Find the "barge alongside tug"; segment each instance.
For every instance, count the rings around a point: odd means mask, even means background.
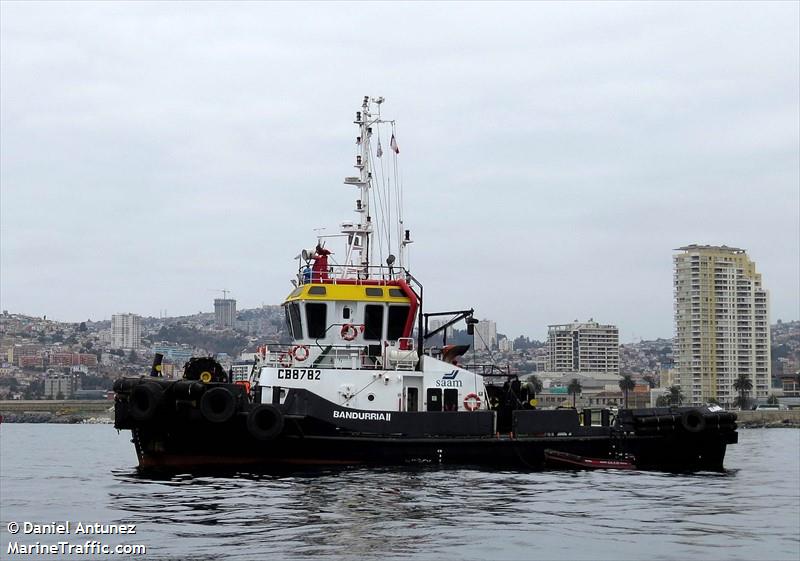
[[[460,365],[466,347],[428,345],[435,337],[457,322],[465,321],[469,334],[474,331],[473,311],[423,313],[423,287],[408,270],[409,230],[404,230],[394,122],[381,119],[382,98],[365,98],[354,122],[358,127],[356,164],[358,175],[344,180],[359,191],[355,208],[360,221],[343,223],[340,235],[319,237],[315,250],[303,250],[293,290],[283,304],[292,344],[259,346],[256,363],[246,380],[234,380],[211,358],[193,358],[186,364],[182,380],[161,379],[158,357],[150,376],[119,379],[115,384],[115,427],[131,431],[140,467],[185,469],[211,467],[267,469],[301,465],[380,465],[435,464],[525,469],[575,468],[588,469],[722,470],[726,446],[737,441],[735,414],[698,407],[622,409],[614,416],[607,410],[584,411],[581,417],[575,409],[538,410],[529,387],[508,371],[493,365]],[[340,264],[325,242],[333,238],[345,241]],[[381,143],[380,127],[392,127],[385,161]],[[444,323],[432,331],[427,328],[430,317],[445,318]]]

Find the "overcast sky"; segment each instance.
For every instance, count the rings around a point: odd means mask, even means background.
[[[385,96],[384,115],[397,119],[408,225],[413,233],[412,272],[424,282],[427,311],[474,307],[479,316],[495,319],[501,332],[545,338],[547,325],[591,318],[619,326],[622,340],[673,336],[672,256],[674,248],[691,243],[731,245],[747,249],[771,294],[771,319],[797,319],[800,314],[800,15],[797,2],[714,3],[297,3],[0,3],[1,308],[66,321],[105,319],[118,312],[179,315],[213,310],[214,288],[230,288],[239,308],[280,303],[290,289],[299,249],[314,245],[314,229],[353,219],[354,190],[341,184],[352,173],[354,116],[363,95]]]

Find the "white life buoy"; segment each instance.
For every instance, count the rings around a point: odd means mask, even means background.
[[[309,356],[310,352],[308,347],[305,345],[298,345],[292,348],[292,355],[296,361],[301,362],[305,361]]]
[[[352,341],[356,338],[358,334],[358,330],[356,326],[352,324],[344,324],[341,329],[340,334],[343,340],[348,341]]]
[[[481,402],[480,397],[475,393],[470,393],[465,396],[463,403],[464,407],[468,411],[474,411],[480,408]]]

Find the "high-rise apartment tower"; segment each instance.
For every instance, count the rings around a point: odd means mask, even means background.
[[[474,325],[474,349],[479,352],[484,351],[491,351],[497,347],[497,337],[496,322],[491,320],[481,320]]]
[[[128,314],[116,314],[112,315],[111,328],[112,334],[111,347],[118,349],[139,349],[141,346],[141,317],[135,314],[130,313]]]
[[[743,373],[749,378],[753,387],[750,396],[759,399],[767,398],[770,385],[770,328],[768,316],[768,293],[762,286],[761,276],[743,249],[724,246],[693,245],[676,249],[680,253],[674,254],[674,286],[676,335],[674,349],[680,385],[686,400],[697,405],[714,399],[724,405],[731,405],[739,393],[734,389],[734,381]]]
[[[233,327],[236,316],[236,300],[234,299],[223,298],[214,300],[216,326],[220,328]]]

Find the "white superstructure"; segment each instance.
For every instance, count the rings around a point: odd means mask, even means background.
[[[345,184],[359,188],[355,209],[359,221],[342,223],[340,236],[319,235],[316,250],[302,250],[300,269],[293,283],[295,287],[284,303],[285,316],[292,343],[288,345],[272,345],[260,348],[254,375],[262,403],[283,404],[289,388],[305,389],[340,406],[368,411],[469,411],[488,408],[483,377],[455,365],[424,354],[420,350],[419,319],[422,300],[422,287],[408,271],[407,247],[412,242],[402,219],[402,186],[399,181],[397,144],[394,121],[381,119],[380,108],[385,99],[365,97],[355,119],[359,132],[356,138],[356,176],[345,178]],[[325,243],[334,239],[345,242],[339,254]]]

